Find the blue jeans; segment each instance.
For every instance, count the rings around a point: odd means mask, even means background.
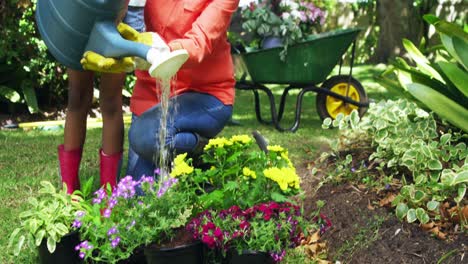
[[[128,9],[126,14],[123,20],[123,23],[127,24],[139,32],[144,32],[145,30],[144,15],[144,7],[138,7],[128,6]]]
[[[218,99],[211,95],[193,92],[188,92],[171,98],[168,111],[169,115],[166,128],[167,133],[165,144],[169,152],[177,154],[189,152],[195,149],[198,143],[198,138],[195,133],[206,138],[213,138],[221,131],[230,119],[233,107],[230,105],[225,105]],[[154,153],[159,153],[159,136],[161,113],[161,107],[159,103],[145,112],[138,117],[134,115],[132,119],[132,123],[129,132],[129,153],[127,171],[127,175],[131,175],[135,179],[140,179],[142,175],[153,176],[155,167],[153,163],[154,157]]]

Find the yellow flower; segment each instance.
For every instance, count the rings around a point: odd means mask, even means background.
[[[186,163],[185,159],[187,155],[187,153],[183,153],[185,154],[179,154],[174,160],[174,167],[170,174],[171,177],[177,177],[181,175],[188,174],[192,173],[194,170],[194,168],[187,163]]]
[[[248,144],[251,142],[252,142],[252,138],[250,136],[246,135],[235,135],[231,137],[231,141],[234,143],[239,142],[237,143]]]
[[[249,176],[253,178],[254,179],[256,179],[256,175],[255,171],[250,170],[248,167],[244,167],[243,170],[243,172],[244,176],[248,177]]]
[[[220,137],[218,138],[210,139],[208,143],[204,148],[205,152],[206,151],[212,148],[223,148],[224,146],[228,146],[232,145],[232,142],[224,137]]]
[[[272,152],[279,152],[277,153],[285,152],[285,150],[287,154],[287,151],[282,147],[278,145],[270,145],[272,146],[267,146],[267,149]]]
[[[263,171],[266,178],[268,178],[276,182],[279,186],[281,190],[286,191],[288,187],[288,186],[293,187],[297,189],[299,189],[300,180],[294,168],[295,167],[290,167],[280,168],[274,167],[272,168],[268,168]]]

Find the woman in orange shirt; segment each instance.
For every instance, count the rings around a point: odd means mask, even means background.
[[[238,7],[239,0],[147,0],[144,11],[146,30],[157,33],[161,38],[167,42],[171,50],[186,49],[190,57],[171,82],[171,99],[167,129],[166,146],[169,152],[176,154],[187,152],[191,154],[198,154],[206,142],[206,138],[211,138],[217,135],[231,118],[235,92],[234,87],[235,83],[230,51],[230,46],[227,40],[227,31],[232,15]],[[137,179],[144,175],[152,175],[155,168],[153,161],[155,153],[159,153],[160,148],[158,139],[161,113],[161,107],[158,96],[160,92],[154,79],[150,77],[147,71],[136,71],[137,80],[131,100],[131,110],[133,114],[133,120],[129,133],[129,140],[130,146],[127,173]]]

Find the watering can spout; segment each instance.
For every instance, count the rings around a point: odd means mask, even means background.
[[[188,53],[184,51],[173,52],[167,56],[161,57],[149,46],[124,39],[117,30],[115,23],[118,16],[125,7],[126,0],[76,0],[70,1],[38,0],[36,10],[36,19],[39,31],[48,49],[56,59],[67,67],[78,70],[83,70],[80,61],[85,51],[92,51],[106,57],[120,58],[130,56],[138,56],[148,61],[153,65],[150,69],[150,75],[157,78],[169,78],[173,76],[188,58]]]

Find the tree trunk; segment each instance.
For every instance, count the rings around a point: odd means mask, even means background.
[[[398,55],[403,55],[405,51],[402,45],[402,39],[407,38],[417,45],[418,45],[423,33],[423,20],[418,8],[413,5],[413,1],[407,0],[377,0],[377,22],[380,28],[379,36],[376,51],[374,57],[372,58],[372,62],[377,63],[387,63],[392,58]]]

